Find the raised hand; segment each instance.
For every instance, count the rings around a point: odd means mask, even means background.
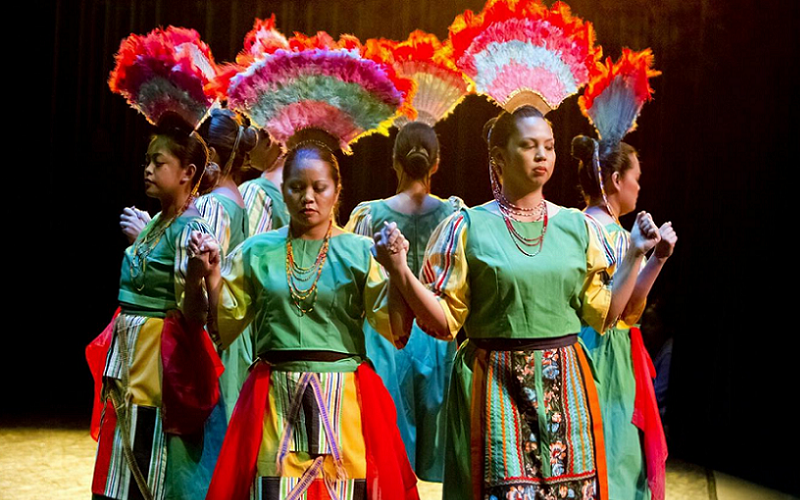
[[[376,259],[389,273],[398,272],[405,266],[407,266],[407,254],[409,247],[409,242],[402,234],[398,228],[396,223],[385,223],[384,227],[378,232],[374,234],[374,245],[372,251]]]
[[[637,217],[631,232],[631,247],[636,250],[638,254],[645,254],[650,250],[660,241],[661,237],[659,231],[650,214],[644,211],[637,213]]]
[[[120,217],[120,228],[130,243],[133,243],[145,226],[151,219],[150,215],[146,212],[133,207],[125,207]]]
[[[671,222],[667,222],[659,228],[661,239],[655,247],[654,254],[655,258],[663,260],[669,258],[672,254],[678,238]]]
[[[220,249],[219,245],[213,236],[196,231],[193,231],[190,236],[188,247],[189,256],[188,273],[197,276],[208,277],[213,271],[219,267],[220,259]]]

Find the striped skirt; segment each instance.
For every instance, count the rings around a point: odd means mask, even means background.
[[[162,396],[161,334],[164,323],[162,319],[121,313],[117,317],[104,371],[104,400],[91,493],[97,498],[122,500],[153,499],[193,499],[205,496],[225,432],[225,414],[221,405],[217,406],[207,420],[202,430],[194,434],[178,436],[166,433],[163,427]]]
[[[417,499],[416,479],[409,464],[395,422],[394,407],[378,376],[364,363],[347,371],[313,372],[278,369],[260,361],[254,367],[240,394],[206,499],[310,500]]]
[[[477,347],[475,340],[464,343],[457,353],[448,397],[444,486],[444,498],[453,500],[565,498],[583,500],[607,498],[606,476],[602,424],[596,390],[590,366],[580,344],[572,337],[570,344],[546,349],[496,350]]]

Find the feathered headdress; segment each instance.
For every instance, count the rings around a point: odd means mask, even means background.
[[[608,200],[604,184],[600,160],[602,147],[603,151],[611,150],[616,147],[626,134],[635,128],[637,119],[644,103],[652,99],[653,91],[649,84],[649,78],[662,74],[652,69],[654,57],[650,48],[636,53],[624,48],[622,55],[617,62],[612,64],[611,57],[607,58],[605,64],[598,64],[585,92],[579,99],[579,105],[583,114],[587,117],[597,131],[600,142],[593,140],[594,146],[592,172],[597,183],[607,211],[614,219],[618,218]],[[663,499],[663,483],[661,490]]]
[[[364,45],[369,53],[383,51],[386,58],[391,60],[397,73],[416,82],[416,90],[410,103],[417,113],[417,121],[421,121],[432,127],[451,113],[469,91],[469,86],[454,61],[452,46],[448,40],[443,43],[434,35],[417,30],[410,34],[407,40],[400,42],[385,40],[368,40]],[[395,123],[400,127],[409,120],[406,116],[400,116]]]
[[[158,28],[143,36],[132,34],[123,40],[115,57],[116,65],[108,80],[111,91],[122,95],[133,108],[143,113],[149,122],[156,124],[165,112],[171,111],[181,116],[187,123],[196,128],[216,102],[216,95],[209,85],[216,75],[216,67],[209,48],[195,30],[169,26],[165,29]]]
[[[474,82],[477,91],[487,95],[510,113],[522,105],[532,105],[544,114],[558,107],[563,100],[577,92],[589,79],[594,67],[601,57],[602,49],[595,45],[595,33],[591,23],[573,16],[568,5],[558,1],[549,9],[537,0],[489,0],[480,14],[475,14],[469,10],[456,18],[450,27],[450,37],[457,66]]]
[[[654,58],[651,49],[635,52],[624,48],[622,55],[618,61],[612,64],[611,57],[607,58],[605,64],[600,64],[579,101],[580,109],[597,130],[599,138],[605,143],[619,143],[627,133],[636,128],[636,121],[644,103],[652,99],[653,91],[649,84],[649,78],[657,76],[662,73],[653,69]]]
[[[225,63],[219,66],[216,78],[210,88],[216,92],[220,100],[227,100],[227,95],[231,79],[239,73],[244,71],[257,60],[262,59],[267,55],[271,54],[280,49],[289,49],[289,40],[276,27],[276,19],[274,14],[269,18],[264,20],[256,18],[253,27],[245,36],[242,50],[237,55],[234,62]]]
[[[251,64],[247,69],[232,78],[227,92],[229,107],[246,114],[258,126],[266,129],[275,140],[286,144],[291,136],[304,129],[320,129],[333,136],[344,151],[349,152],[349,144],[364,135],[374,132],[388,133],[388,127],[399,112],[414,113],[406,101],[414,86],[411,81],[398,76],[390,65],[363,56],[360,42],[354,36],[343,36],[336,42],[327,33],[321,32],[312,37],[297,34],[288,40],[290,48],[276,50]]]

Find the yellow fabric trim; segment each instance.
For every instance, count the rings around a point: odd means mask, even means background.
[[[347,479],[366,479],[366,449],[363,433],[361,409],[359,404],[355,372],[344,374],[343,396],[341,403],[342,413],[340,421],[340,428],[336,433],[340,438],[340,447]],[[280,437],[283,430],[278,428],[279,422],[275,401],[276,397],[287,398],[289,396],[276,394],[276,384],[271,384],[269,396],[269,411],[265,415],[262,441],[257,460],[257,475],[272,477],[277,475],[275,467]],[[301,477],[305,471],[312,463],[314,458],[306,452],[289,452],[282,465],[281,477]],[[338,473],[335,463],[331,455],[326,455],[323,468],[327,477],[336,478]]]
[[[612,295],[611,278],[615,270],[615,266],[609,266],[603,247],[596,232],[589,225],[587,220],[587,231],[589,239],[587,250],[587,268],[586,277],[581,292],[581,307],[580,314],[584,322],[602,334],[606,329],[610,327],[608,313],[610,308]],[[611,241],[605,233],[606,241]]]
[[[222,271],[223,276],[217,313],[217,321],[222,347],[227,348],[254,318],[254,312],[252,306],[252,297],[248,281],[245,276],[243,249],[241,244],[231,254],[226,257]]]
[[[142,406],[161,407],[162,399],[162,383],[161,342],[161,333],[163,325],[163,320],[159,318],[150,318],[142,325],[137,336],[130,368],[129,388],[133,403]]]

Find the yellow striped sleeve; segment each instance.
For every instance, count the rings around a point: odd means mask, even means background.
[[[607,233],[600,225],[594,223],[587,216],[586,220],[588,236],[587,257],[587,268],[586,275],[580,296],[581,304],[580,314],[583,321],[602,334],[610,325],[608,315],[611,302],[612,292],[611,280],[616,266],[616,258],[610,244],[610,239]]]
[[[222,254],[226,255],[229,250],[230,236],[230,218],[220,202],[214,196],[207,194],[198,198],[195,204],[198,210],[211,229],[212,233],[220,244],[222,250]]]
[[[373,234],[371,215],[371,206],[370,202],[362,202],[356,206],[352,212],[348,221],[344,228],[344,230],[372,238]]]
[[[447,319],[450,335],[445,340],[453,339],[465,322],[469,312],[470,294],[468,275],[468,266],[465,253],[467,239],[467,220],[462,212],[457,212],[446,219],[435,229],[429,241],[420,273],[420,281],[436,295]],[[422,329],[428,331],[423,324],[418,324]]]
[[[254,309],[252,305],[252,292],[245,259],[244,245],[239,245],[224,259],[222,267],[222,282],[220,292],[219,302],[216,313],[219,343],[223,349],[227,348],[252,321],[254,316]]]
[[[264,189],[255,182],[247,182],[242,184],[239,188],[243,198],[248,215],[250,232],[249,236],[266,232],[272,230],[272,217],[273,203],[271,198]]]

